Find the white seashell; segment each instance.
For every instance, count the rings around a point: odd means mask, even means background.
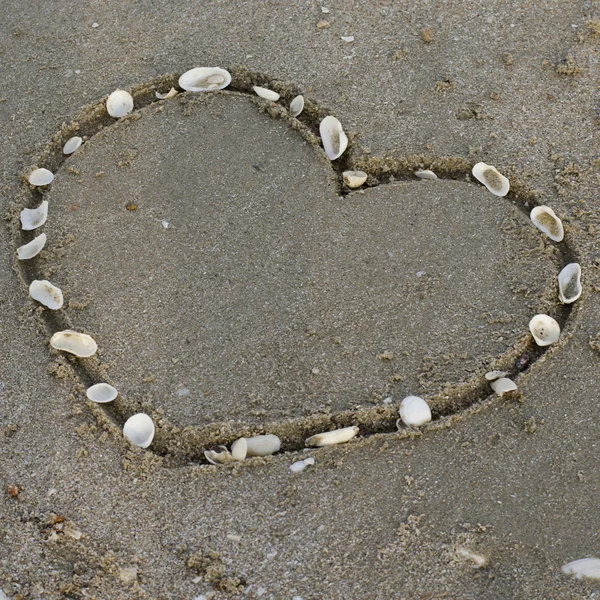
[[[429,170],[419,170],[414,173],[416,177],[423,179],[432,180],[437,180],[438,178],[436,174],[433,171]]]
[[[218,465],[229,464],[235,461],[235,460],[225,446],[219,446],[223,449],[220,453],[212,450],[204,452],[205,457],[210,463],[214,465]]]
[[[346,42],[349,43],[354,41],[354,36],[341,36],[341,39]]]
[[[311,436],[305,442],[305,446],[315,446],[319,447],[338,444],[347,442],[352,439],[358,434],[359,430],[358,426],[352,426],[323,433]]]
[[[491,382],[490,384],[495,393],[501,396],[505,393],[508,392],[517,390],[517,386],[514,381],[504,377],[502,377]]]
[[[550,207],[543,205],[534,208],[530,214],[530,219],[536,227],[547,235],[551,240],[558,242],[562,241],[564,237],[564,229],[561,221]]]
[[[495,370],[492,371],[488,372],[485,375],[486,380],[491,381],[507,376],[507,372]]]
[[[136,446],[143,448],[150,446],[155,434],[155,427],[151,418],[146,414],[142,413],[138,413],[129,418],[125,423],[123,429],[123,435],[127,438]]]
[[[304,98],[302,95],[298,95],[291,101],[290,106],[290,113],[292,117],[298,117],[302,113],[304,106]]]
[[[325,152],[330,160],[334,160],[340,157],[346,149],[348,144],[348,139],[339,120],[332,116],[327,116],[320,122],[320,134],[322,139]]]
[[[52,172],[44,168],[38,168],[31,172],[28,177],[28,180],[31,185],[38,186],[42,186],[50,184],[54,180],[54,176]]]
[[[48,201],[44,200],[36,209],[23,209],[20,214],[20,218],[23,230],[32,230],[41,226],[46,222],[48,214]]]
[[[278,436],[271,434],[266,435],[262,435],[251,437],[246,439],[247,443],[247,457],[258,456],[268,456],[280,450],[281,442]]]
[[[46,306],[52,310],[59,310],[63,305],[63,295],[61,290],[46,280],[33,280],[29,287],[29,295],[35,300]]]
[[[477,568],[483,568],[488,562],[488,558],[483,555],[475,553],[463,547],[456,548],[456,554],[462,558],[469,560],[475,563]]]
[[[432,416],[431,411],[426,401],[419,397],[413,396],[407,396],[401,403],[399,412],[401,419],[407,426],[418,427],[432,420]]]
[[[68,155],[73,153],[81,146],[83,142],[82,138],[78,136],[74,136],[69,139],[65,144],[63,148],[63,154]]]
[[[105,383],[99,383],[94,385],[93,385],[87,389],[86,394],[89,400],[98,403],[105,403],[110,402],[116,399],[118,395],[118,391],[112,385]]]
[[[36,237],[30,242],[24,245],[17,248],[17,255],[19,260],[25,260],[30,259],[39,254],[44,247],[47,240],[47,236],[44,232]]]
[[[257,95],[267,100],[275,102],[280,99],[280,94],[277,93],[269,89],[263,87],[257,86],[253,86],[253,89]]]
[[[79,357],[88,357],[94,355],[97,350],[97,345],[91,336],[71,330],[66,330],[55,333],[51,338],[50,343],[53,348],[71,353]]]
[[[202,68],[194,68],[184,73],[179,79],[178,83],[181,88],[187,91],[195,92],[214,91],[223,89],[229,85],[231,81],[231,76],[229,72],[223,69],[216,67],[210,68],[204,67]]]
[[[177,95],[178,93],[176,89],[175,88],[171,88],[166,94],[163,94],[157,91],[155,93],[156,98],[160,100],[165,100],[170,99]]]
[[[559,298],[562,303],[567,304],[575,302],[580,297],[582,292],[582,288],[580,280],[581,274],[581,266],[577,263],[570,263],[562,269],[558,276],[559,294]]]
[[[116,90],[108,96],[106,103],[107,113],[114,118],[120,118],[132,112],[134,107],[134,102],[131,94],[123,90]]]
[[[506,177],[499,173],[495,167],[479,162],[473,167],[472,172],[473,176],[479,181],[485,185],[487,189],[495,195],[501,197],[506,196],[510,188],[509,181]]]
[[[298,461],[291,464],[289,468],[292,472],[297,473],[303,471],[307,466],[314,465],[315,461],[314,457],[310,457],[303,460]]]
[[[562,572],[567,575],[573,575],[580,580],[584,578],[595,579],[600,579],[600,559],[594,558],[585,558],[583,559],[576,560],[566,564],[561,567]]]
[[[556,320],[549,316],[544,314],[538,314],[532,318],[529,324],[529,328],[533,336],[536,343],[540,346],[547,346],[557,341],[560,335],[560,327]]]
[[[246,438],[242,437],[234,442],[231,447],[231,457],[237,461],[241,461],[245,459],[247,455],[248,446]]]
[[[357,188],[364,184],[366,181],[368,176],[366,172],[360,171],[344,171],[343,174],[343,179],[346,186],[352,189]]]

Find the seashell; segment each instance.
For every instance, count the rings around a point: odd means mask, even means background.
[[[490,383],[491,387],[498,395],[502,396],[504,393],[517,390],[517,386],[514,381],[504,377],[495,380]]]
[[[413,396],[408,396],[402,400],[399,411],[401,420],[407,425],[413,427],[418,427],[432,420],[432,416],[431,411],[426,401],[419,397]]]
[[[204,452],[205,457],[211,464],[219,466],[219,465],[228,464],[235,461],[233,457],[226,447],[222,446],[218,446],[223,449],[220,453],[212,450]]]
[[[348,442],[357,435],[359,431],[359,427],[355,426],[351,426],[311,436],[305,442],[305,446],[315,446],[320,447]]]
[[[580,280],[581,274],[581,266],[577,263],[570,263],[564,267],[558,275],[559,295],[559,299],[563,304],[567,304],[575,302],[580,297],[582,292],[582,288]]]
[[[298,461],[291,464],[289,468],[292,472],[297,473],[303,471],[307,466],[314,465],[315,461],[314,457],[310,457],[303,460]]]
[[[30,259],[39,254],[44,247],[47,240],[47,237],[45,233],[41,233],[30,242],[17,248],[17,255],[19,260],[25,260]]]
[[[223,89],[229,85],[231,81],[231,76],[229,72],[223,69],[216,67],[210,68],[204,67],[202,68],[195,68],[188,71],[181,75],[178,82],[179,86],[186,91],[196,92],[215,91]]]
[[[247,443],[247,457],[258,456],[268,456],[280,450],[281,442],[278,436],[271,434],[266,435],[260,435],[252,437],[246,439]]]
[[[485,185],[487,189],[495,195],[501,197],[506,196],[510,188],[509,181],[506,177],[499,173],[495,167],[480,162],[473,166],[472,172],[473,176],[479,181]]]
[[[429,170],[419,170],[414,173],[416,177],[421,178],[419,179],[437,180],[438,178],[436,174],[433,171]]]
[[[165,100],[170,99],[177,95],[179,93],[178,92],[175,88],[171,88],[166,94],[163,94],[157,91],[155,93],[156,98],[160,100]]]
[[[574,575],[576,579],[580,580],[584,578],[595,579],[600,579],[600,559],[590,557],[573,561],[562,566],[561,571],[567,575]]]
[[[486,566],[488,562],[488,558],[484,555],[475,553],[467,549],[459,546],[456,550],[456,554],[462,558],[469,560],[475,563],[476,568],[482,568]]]
[[[564,229],[561,221],[550,207],[543,205],[534,208],[530,214],[530,218],[534,225],[548,236],[551,240],[558,242],[562,241],[564,237]]]
[[[20,216],[22,227],[22,229],[27,231],[35,229],[41,226],[46,222],[48,214],[48,201],[44,200],[37,208],[31,209],[26,208],[21,211]]]
[[[341,39],[346,42],[349,43],[353,42],[355,38],[353,37],[355,36],[341,36]]]
[[[556,320],[549,316],[544,314],[538,314],[532,318],[529,324],[529,328],[533,336],[536,343],[540,346],[547,346],[557,341],[560,335],[560,327]]]
[[[247,455],[248,445],[246,438],[242,437],[237,440],[232,444],[231,449],[231,457],[234,459],[232,460],[241,461],[245,459]]]
[[[28,177],[28,180],[31,185],[38,186],[42,186],[50,184],[54,180],[54,176],[52,172],[47,169],[43,168],[38,168],[31,172]]]
[[[118,395],[118,391],[112,385],[105,383],[99,383],[94,385],[93,385],[87,389],[86,394],[89,400],[98,403],[105,403],[110,402],[116,399]]]
[[[123,429],[123,435],[127,438],[136,446],[143,448],[150,446],[155,434],[155,427],[151,418],[146,414],[142,413],[138,413],[129,418],[125,423]]]
[[[71,330],[66,330],[55,333],[51,338],[50,343],[53,348],[71,353],[79,357],[88,357],[94,355],[97,350],[97,345],[91,336]]]
[[[327,116],[320,122],[320,134],[322,139],[325,152],[330,160],[334,160],[340,157],[346,149],[348,144],[348,139],[339,120],[332,116]]]
[[[63,154],[68,155],[73,153],[81,146],[83,142],[82,138],[78,136],[74,136],[69,139],[65,144],[63,148]]]
[[[293,117],[298,117],[302,113],[304,106],[304,98],[302,95],[298,95],[291,101],[290,106],[290,115]]]
[[[269,89],[263,87],[257,86],[253,86],[253,89],[257,95],[267,100],[275,102],[280,99],[280,94],[277,93]]]
[[[109,95],[106,104],[107,111],[109,115],[115,118],[120,118],[132,112],[134,107],[134,102],[131,94],[123,90],[116,90]]]
[[[52,310],[59,310],[63,305],[63,295],[61,290],[46,280],[33,280],[29,287],[29,295],[35,300]]]
[[[364,184],[366,181],[368,176],[366,172],[360,171],[343,171],[343,179],[346,186],[352,189],[357,188]]]
[[[491,381],[504,377],[509,373],[503,371],[493,370],[494,371],[487,372],[485,375],[486,380]]]

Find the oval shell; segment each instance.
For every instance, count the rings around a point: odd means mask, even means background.
[[[561,569],[564,574],[569,575],[574,575],[576,579],[580,580],[584,578],[595,579],[600,579],[600,559],[591,557],[573,561],[562,566]]]
[[[564,236],[564,229],[561,221],[550,207],[543,205],[534,208],[530,214],[530,218],[534,225],[551,239],[554,241],[559,242],[563,240]]]
[[[302,471],[308,466],[315,464],[315,459],[312,457],[307,457],[309,458],[292,463],[289,468],[292,472],[297,473]]]
[[[231,457],[237,461],[241,461],[245,459],[247,455],[248,445],[246,438],[242,437],[237,440],[232,444],[231,449]]]
[[[37,208],[31,209],[26,208],[21,211],[20,218],[23,230],[33,230],[41,226],[46,222],[48,214],[48,201],[44,200]]]
[[[357,188],[363,185],[366,181],[368,177],[367,173],[360,171],[343,171],[343,178],[344,182],[347,187],[352,189]]]
[[[54,180],[54,176],[52,172],[47,169],[43,168],[38,168],[31,172],[28,177],[28,180],[31,185],[38,186],[42,186],[50,184]]]
[[[315,435],[308,438],[305,442],[305,446],[313,446],[320,447],[338,444],[347,442],[352,439],[358,434],[359,430],[358,426],[352,426]]]
[[[178,83],[181,88],[187,91],[196,92],[215,91],[223,89],[231,83],[231,76],[229,72],[223,69],[216,67],[203,67],[189,70],[180,76]]]
[[[52,310],[59,310],[63,305],[63,295],[61,290],[46,280],[33,280],[29,287],[29,295],[35,300]]]
[[[280,96],[278,93],[266,88],[258,86],[253,86],[254,92],[259,96],[267,100],[275,102],[275,101],[279,100]]]
[[[304,98],[302,95],[298,95],[291,101],[290,106],[290,115],[293,117],[298,117],[302,112],[304,108]]]
[[[510,189],[509,180],[498,171],[495,167],[482,162],[480,162],[473,166],[472,172],[473,176],[479,181],[485,185],[487,189],[495,195],[501,197],[506,196]]]
[[[65,351],[80,357],[88,357],[94,355],[97,350],[97,344],[91,336],[71,330],[65,330],[55,333],[52,337],[50,341],[51,346],[58,350]]]
[[[436,174],[433,171],[429,170],[419,170],[414,173],[416,177],[421,178],[419,179],[433,180],[437,180],[438,178]]]
[[[266,435],[262,435],[246,438],[247,446],[247,457],[260,456],[266,456],[279,451],[281,444],[280,438],[278,436],[271,434]]]
[[[322,140],[324,149],[326,154],[330,160],[334,160],[340,157],[346,149],[348,144],[348,139],[339,120],[332,116],[327,116],[320,122],[320,133]]]
[[[41,233],[30,242],[17,248],[17,256],[19,260],[27,260],[32,258],[38,254],[44,247],[47,240],[47,237],[45,233]]]
[[[65,144],[63,148],[63,154],[68,155],[73,153],[81,146],[83,142],[82,138],[78,136],[74,136],[69,139]]]
[[[486,380],[491,381],[507,376],[507,372],[496,370],[492,370],[494,371],[487,372],[485,375]]]
[[[133,96],[124,90],[116,90],[109,95],[106,104],[107,111],[109,115],[115,118],[120,118],[132,112],[134,107]]]
[[[490,382],[491,387],[498,395],[502,396],[504,393],[517,390],[517,386],[515,382],[507,378],[503,377]]]
[[[89,400],[98,403],[105,403],[110,402],[116,399],[118,395],[118,391],[112,385],[105,383],[99,383],[94,385],[93,385],[87,389],[86,394]]]
[[[430,421],[432,418],[431,410],[426,401],[419,397],[413,396],[407,396],[401,403],[399,412],[401,420],[407,425],[417,427],[421,426]]]
[[[581,295],[582,291],[582,287],[580,279],[581,275],[581,266],[577,263],[570,263],[564,267],[558,275],[559,297],[560,301],[564,304],[574,303]]]
[[[557,341],[560,335],[560,327],[556,320],[549,316],[544,314],[538,314],[532,318],[529,324],[529,327],[536,343],[540,346],[547,346]]]
[[[146,414],[142,413],[138,413],[129,418],[125,423],[123,429],[123,434],[136,446],[143,448],[147,448],[151,443],[154,437],[155,431],[155,427],[151,418]]]

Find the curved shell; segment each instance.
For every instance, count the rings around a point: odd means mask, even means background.
[[[22,227],[22,229],[26,231],[35,229],[41,226],[46,222],[48,214],[48,201],[44,200],[37,208],[31,209],[26,208],[21,211],[20,216]]]
[[[88,357],[94,355],[97,350],[97,344],[91,336],[71,330],[65,330],[55,333],[52,337],[50,341],[51,346],[58,350],[65,351],[80,357]]]
[[[280,94],[269,89],[263,87],[257,86],[253,86],[254,92],[259,96],[267,100],[275,102],[280,99]]]
[[[315,464],[315,459],[312,457],[307,457],[309,458],[292,463],[289,468],[293,473],[297,473],[302,471],[308,466]]]
[[[367,173],[360,171],[343,171],[343,178],[344,182],[347,187],[352,189],[357,188],[363,185],[366,181],[368,177]]]
[[[52,310],[59,310],[63,305],[63,295],[61,290],[46,280],[33,280],[29,287],[29,295],[35,300]]]
[[[157,91],[155,93],[156,98],[160,100],[165,100],[170,99],[177,95],[179,93],[178,92],[175,88],[171,88],[166,94],[163,94]]]
[[[229,72],[224,69],[216,67],[203,67],[201,68],[195,68],[188,71],[181,75],[178,81],[179,86],[186,91],[196,92],[215,91],[223,89],[231,83],[231,76]]]
[[[551,239],[554,241],[559,242],[563,240],[564,236],[564,229],[561,221],[550,207],[543,205],[534,208],[530,214],[530,218],[534,225]]]
[[[570,263],[564,267],[558,275],[559,297],[560,301],[564,304],[569,304],[574,302],[580,297],[582,292],[581,277],[581,266],[577,263]]]
[[[436,174],[433,171],[429,170],[419,170],[414,173],[416,177],[421,178],[419,179],[433,180],[437,180],[438,178]]]
[[[50,184],[54,180],[54,176],[52,172],[47,169],[43,168],[39,168],[32,171],[28,176],[28,180],[31,185],[38,186],[42,186]]]
[[[315,435],[308,438],[305,442],[305,446],[313,446],[320,447],[338,444],[347,442],[352,439],[358,434],[359,430],[358,426],[352,426]]]
[[[408,396],[402,400],[399,411],[401,420],[407,425],[417,427],[421,426],[430,421],[432,418],[431,410],[426,401],[419,397],[413,396]]]
[[[339,120],[332,116],[327,116],[320,122],[320,133],[322,140],[324,149],[326,154],[330,160],[334,160],[340,157],[346,149],[348,144],[348,139]]]
[[[17,256],[19,260],[27,260],[32,258],[39,254],[44,247],[47,240],[47,237],[45,233],[41,233],[41,234],[37,236],[30,242],[17,248]]]
[[[290,115],[293,117],[298,117],[302,112],[304,108],[304,99],[303,95],[298,95],[291,101],[290,106]]]
[[[83,142],[82,138],[78,136],[74,136],[69,139],[65,144],[63,148],[63,154],[68,155],[73,153],[81,146]]]
[[[485,185],[490,192],[497,196],[504,197],[509,191],[510,187],[509,180],[498,171],[495,167],[482,162],[480,162],[473,166],[472,172],[473,176],[479,181]]]
[[[247,455],[248,445],[246,438],[242,437],[237,440],[232,444],[231,449],[231,457],[237,461],[241,461],[245,459]]]
[[[220,453],[213,450],[207,451],[204,452],[205,457],[209,463],[219,466],[219,465],[228,464],[235,461],[235,460],[225,446],[219,446],[223,449]]]
[[[133,96],[124,90],[116,90],[109,95],[106,104],[107,111],[109,115],[115,118],[120,118],[132,112],[134,107]]]
[[[501,396],[505,393],[508,392],[517,390],[517,386],[514,381],[504,377],[502,377],[491,382],[490,384],[495,393]]]
[[[576,560],[566,564],[561,567],[562,572],[567,575],[574,575],[576,579],[580,580],[584,578],[595,579],[600,579],[600,559],[590,557],[587,558]]]
[[[88,388],[86,392],[88,399],[96,403],[105,403],[113,401],[118,397],[118,391],[112,385],[105,383],[98,383]]]
[[[281,444],[280,438],[278,436],[271,434],[266,435],[262,435],[246,438],[247,444],[247,457],[260,456],[266,456],[279,451]]]
[[[486,373],[485,376],[486,380],[491,381],[507,376],[507,372],[497,370],[493,370]]]
[[[549,316],[544,314],[538,314],[532,318],[529,324],[529,328],[533,336],[536,343],[540,346],[547,346],[557,341],[560,335],[560,327],[556,320]]]
[[[123,429],[123,435],[127,438],[136,446],[143,448],[147,448],[151,443],[154,437],[155,431],[155,427],[151,418],[146,413],[138,413],[129,418],[125,423]]]

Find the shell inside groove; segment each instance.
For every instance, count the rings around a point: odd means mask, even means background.
[[[120,118],[132,112],[134,107],[133,96],[124,90],[116,90],[109,95],[106,104],[107,111],[109,115],[115,118]]]
[[[413,396],[408,396],[402,400],[399,411],[401,420],[407,425],[417,427],[421,426],[432,420],[432,416],[430,408],[426,401],[419,397]]]
[[[570,263],[562,269],[558,276],[559,294],[559,298],[562,303],[567,304],[575,302],[581,295],[582,291],[582,287],[580,279],[581,275],[581,266],[577,263]]]
[[[17,248],[17,256],[19,260],[27,260],[32,258],[38,254],[44,247],[47,240],[47,237],[45,233],[41,233],[41,234],[37,236],[30,242]]]
[[[105,383],[99,383],[94,385],[93,385],[87,389],[86,394],[89,400],[98,403],[105,403],[110,402],[116,399],[118,395],[118,391],[112,385]]]
[[[38,207],[31,209],[26,208],[21,211],[20,218],[23,230],[33,230],[41,226],[46,222],[48,214],[48,201],[44,200]]]
[[[315,461],[314,457],[307,457],[309,458],[292,463],[289,468],[292,472],[297,473],[303,471],[307,466],[314,465]]]
[[[540,346],[547,346],[557,341],[560,335],[560,327],[556,320],[549,316],[544,314],[538,314],[532,318],[529,324],[529,327],[536,343]]]
[[[155,431],[155,427],[151,418],[147,415],[143,413],[139,413],[129,418],[125,423],[123,429],[123,434],[136,446],[143,448],[147,448],[151,443],[154,437]]]
[[[242,437],[234,442],[231,447],[231,457],[237,461],[241,461],[245,459],[247,455],[248,446],[246,438]]]
[[[352,426],[315,435],[308,438],[305,442],[305,446],[313,446],[320,447],[338,444],[347,442],[352,439],[358,434],[359,430],[358,426]]]
[[[491,381],[507,376],[507,372],[497,370],[493,370],[486,373],[485,376],[486,380]]]
[[[68,155],[73,153],[81,146],[83,142],[82,138],[78,136],[74,136],[69,139],[65,144],[63,148],[63,154]]]
[[[495,380],[490,383],[490,384],[495,393],[501,396],[505,393],[512,391],[517,390],[517,386],[515,382],[505,377],[500,378]]]
[[[224,69],[216,67],[198,67],[190,70],[182,74],[178,81],[179,86],[184,90],[194,92],[215,91],[223,89],[231,83],[231,76],[229,72]]]
[[[530,214],[530,218],[534,225],[551,239],[556,242],[562,241],[564,237],[564,229],[561,221],[550,207],[543,205],[534,208]]]
[[[339,120],[332,116],[327,116],[320,122],[320,133],[324,149],[326,154],[330,160],[334,160],[340,157],[346,149],[348,144],[348,139]]]
[[[50,184],[54,180],[54,176],[52,172],[47,169],[43,168],[38,168],[31,172],[28,177],[28,180],[31,185],[38,186],[42,186]]]
[[[495,167],[482,162],[480,162],[473,166],[472,172],[473,176],[479,181],[485,185],[488,190],[497,196],[504,197],[509,191],[510,187],[509,180],[496,169]]]
[[[352,189],[357,188],[363,185],[366,181],[368,177],[367,173],[360,171],[343,171],[343,178],[344,182],[347,187]]]
[[[97,345],[95,341],[91,336],[71,330],[66,330],[55,333],[52,337],[50,341],[51,346],[58,350],[65,351],[80,357],[88,357],[94,355],[97,350]]]
[[[163,94],[157,91],[155,93],[156,98],[160,100],[164,100],[172,98],[178,94],[177,90],[175,88],[171,88],[166,94]]]
[[[416,177],[421,178],[419,179],[433,180],[437,180],[438,178],[436,174],[431,170],[419,170],[414,173]]]
[[[260,456],[267,456],[280,450],[281,444],[280,438],[273,434],[268,434],[266,435],[260,435],[246,438],[247,446],[247,457]]]
[[[267,100],[275,102],[280,99],[280,94],[271,90],[270,89],[258,86],[253,86],[253,89],[257,95]]]
[[[573,561],[562,566],[561,569],[564,574],[569,575],[574,575],[576,579],[580,580],[584,578],[595,579],[600,579],[600,559],[591,557]]]
[[[35,300],[52,310],[59,310],[63,305],[63,295],[61,290],[46,280],[33,280],[29,287],[29,295]]]
[[[291,101],[290,106],[290,115],[293,117],[298,117],[302,112],[304,108],[304,98],[302,95],[298,95]]]

